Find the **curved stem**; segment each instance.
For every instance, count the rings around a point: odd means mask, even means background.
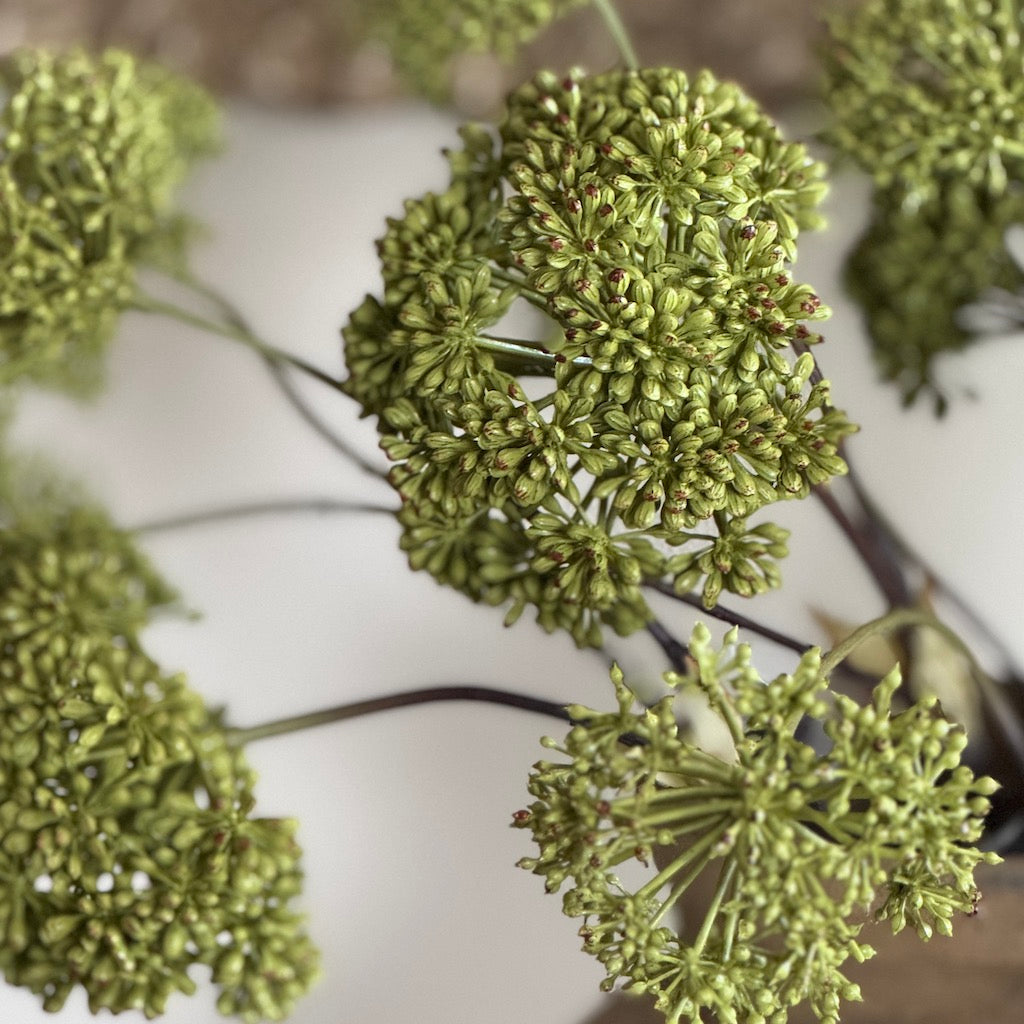
[[[286,398],[307,423],[337,450],[361,470],[380,479],[386,479],[386,472],[365,459],[311,410],[288,380],[286,371],[288,367],[296,369],[338,391],[344,393],[341,381],[327,374],[300,358],[268,344],[257,336],[234,305],[216,290],[204,284],[189,274],[175,274],[173,279],[216,306],[226,321],[222,324],[205,318],[177,306],[140,293],[132,305],[136,310],[164,315],[204,331],[241,342],[254,349],[262,356],[276,383]]]
[[[930,626],[936,629],[965,653],[972,665],[977,666],[973,655],[954,632],[944,625],[929,612],[915,608],[896,608],[879,617],[868,622],[857,628],[829,651],[823,655],[820,666],[821,674],[826,677],[862,643],[872,637],[892,633],[909,626]]]
[[[240,342],[257,351],[266,358],[295,368],[336,390],[344,392],[342,382],[299,357],[266,343],[245,329],[235,324],[222,324],[191,312],[176,305],[140,293],[127,307],[139,311],[160,314],[206,332]]]
[[[265,357],[265,363],[280,391],[304,421],[319,435],[336,450],[362,471],[381,480],[387,481],[387,472],[365,459],[329,426],[310,408],[289,379],[287,367],[272,359]]]
[[[939,632],[947,642],[965,657],[970,667],[972,676],[997,725],[1020,768],[1024,771],[1024,732],[1017,717],[998,684],[982,668],[971,650],[957,634],[928,611],[914,608],[898,608],[861,626],[822,657],[820,671],[826,677],[861,643],[872,636],[894,632],[908,626],[924,626]]]
[[[181,272],[174,272],[170,274],[171,278],[205,300],[211,303],[221,313],[228,324],[250,335],[255,333],[248,321],[234,302],[218,290],[202,281],[186,270]]]
[[[601,17],[620,54],[622,61],[628,70],[635,71],[639,68],[640,64],[627,31],[614,5],[611,0],[592,0],[594,7]]]
[[[393,709],[434,702],[459,700],[494,703],[550,716],[567,723],[571,721],[564,704],[500,689],[471,685],[451,685],[425,688],[344,704],[317,712],[287,717],[247,728],[235,727],[226,730],[228,740],[239,746],[261,739],[278,736]]]
[[[290,381],[286,367],[272,358],[264,357],[269,371],[283,395],[309,426],[341,454],[365,472],[386,481],[387,475],[385,471],[367,461],[313,411]],[[173,274],[174,279],[204,299],[212,303],[222,314],[228,324],[250,337],[257,336],[244,316],[234,303],[218,290],[204,283],[189,272]]]
[[[227,520],[285,513],[382,513],[393,515],[395,510],[386,506],[367,503],[349,502],[328,498],[285,499],[229,505],[150,520],[125,528],[130,532],[140,534],[150,534]]]

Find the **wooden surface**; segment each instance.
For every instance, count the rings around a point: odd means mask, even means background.
[[[956,921],[952,938],[937,937],[924,944],[910,929],[893,938],[885,925],[867,927],[861,936],[879,951],[874,959],[849,971],[850,977],[861,985],[865,1001],[860,1004],[845,1004],[842,1024],[1020,1024],[1024,1019],[1024,857],[1017,857],[999,866],[979,870],[976,877],[984,895],[977,916]],[[618,992],[581,1024],[664,1024],[664,1019],[646,1000]],[[803,1007],[791,1013],[790,1024],[811,1024],[817,1018]]]
[[[244,95],[264,102],[326,105],[393,94],[398,90],[385,58],[357,41],[351,22],[361,0],[135,0],[0,0],[0,52],[22,43],[117,45],[158,57],[182,71],[190,72],[224,95]],[[774,108],[803,94],[815,79],[812,46],[821,34],[816,0],[620,0],[620,7],[645,64],[671,64],[692,70],[709,65],[723,77],[736,77],[758,98]],[[560,23],[534,45],[517,68],[501,72],[487,61],[471,60],[459,76],[461,104],[471,112],[482,110],[537,66],[565,67],[566,62],[599,69],[617,59],[606,33],[591,10],[584,10]]]
[[[957,919],[952,938],[937,937],[924,944],[910,929],[893,938],[882,925],[862,934],[878,951],[877,957],[849,973],[861,985],[866,1001],[845,1011],[842,1024],[1020,1024],[1024,1019],[1024,857],[1016,857],[997,867],[980,869],[976,877],[983,894],[977,916]],[[798,1024],[813,1020],[811,1016],[802,1016]]]

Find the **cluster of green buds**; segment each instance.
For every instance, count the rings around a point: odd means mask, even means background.
[[[972,912],[979,897],[972,878],[976,865],[999,859],[974,849],[996,783],[959,764],[966,735],[943,717],[934,698],[894,714],[891,702],[901,680],[897,669],[880,682],[866,707],[830,691],[819,651],[806,653],[793,674],[762,682],[733,632],[718,649],[700,624],[692,636],[689,674],[665,676],[672,693],[649,708],[639,705],[617,670],[613,674],[619,708],[612,713],[571,706],[573,726],[564,741],[544,741],[561,758],[536,764],[528,787],[536,802],[514,815],[513,825],[531,830],[540,852],[520,865],[543,877],[550,893],[566,884],[564,913],[583,918],[583,945],[608,971],[602,987],[609,990],[618,982],[652,997],[670,1024],[683,1020],[699,1024],[710,1011],[721,1024],[784,1024],[792,1007],[806,1001],[822,1024],[838,1023],[841,1001],[860,999],[859,988],[843,974],[844,963],[874,955],[859,935],[870,910],[898,932],[909,924],[924,938],[951,932],[953,915]],[[680,735],[673,706],[677,691],[699,690],[733,736],[736,755],[727,761],[707,753]],[[681,935],[670,913],[701,880],[711,880],[711,898]],[[831,747],[823,754],[796,738],[797,726],[807,718],[820,720]],[[620,879],[635,861],[656,865],[638,885]]]
[[[135,264],[144,259],[179,260],[185,222],[168,211],[171,192],[193,160],[216,147],[216,112],[211,100],[197,86],[115,49],[96,58],[79,51],[58,55],[37,49],[20,49],[0,60],[0,384],[24,376],[62,387],[89,388],[99,377],[99,354],[114,328],[119,313],[134,297]]]
[[[450,155],[452,179],[447,191],[410,201],[380,242],[384,297],[365,299],[344,329],[348,392],[378,421],[403,506],[399,514],[411,563],[478,600],[509,606],[509,622],[531,604],[545,629],[567,628],[579,644],[600,644],[602,622],[625,635],[650,620],[641,586],[673,579],[681,592],[703,583],[709,606],[723,590],[756,594],[779,580],[771,559],[785,553],[785,530],[746,521],[771,501],[797,497],[845,470],[837,445],[852,426],[833,406],[807,346],[821,339],[807,325],[828,315],[814,292],[789,272],[799,228],[817,225],[823,170],[800,145],[784,142],[774,124],[736,86],[670,69],[594,74],[540,75],[510,96],[497,147],[483,127],[463,129],[464,148]],[[671,552],[699,544],[698,555]]]
[[[425,0],[369,0],[361,6],[366,33],[386,46],[396,69],[415,92],[439,102],[448,98],[451,92],[454,60],[462,54],[491,54],[504,61],[511,61],[521,46],[529,42],[556,20],[573,9],[584,5],[588,0]]]
[[[172,993],[196,989],[189,970],[198,963],[210,966],[221,1011],[250,1021],[284,1018],[316,974],[317,955],[290,905],[302,885],[293,821],[253,818],[253,774],[220,722],[180,676],[168,676],[143,652],[137,636],[153,605],[168,602],[173,596],[126,537],[97,514],[73,510],[45,524],[9,524],[0,530],[0,846],[0,969],[8,981],[41,995],[46,1010],[58,1011],[76,985],[85,989],[92,1012],[134,1010],[157,1017]]]
[[[1024,219],[1024,84],[1020,71],[1024,57],[1024,8],[1018,0],[965,4],[942,0],[868,0],[830,17],[831,39],[825,51],[826,93],[835,118],[827,134],[831,142],[872,176],[875,186],[871,223],[849,262],[848,279],[853,296],[862,304],[882,373],[898,382],[909,402],[923,390],[933,390],[942,407],[942,398],[932,378],[933,360],[941,351],[960,348],[971,340],[957,313],[991,287],[1016,288],[1024,279],[1004,247],[1006,228]]]

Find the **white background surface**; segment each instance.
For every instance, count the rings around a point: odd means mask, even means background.
[[[252,746],[249,757],[261,774],[260,813],[300,818],[311,930],[323,951],[324,978],[292,1016],[296,1024],[365,1024],[401,1020],[443,1024],[573,1024],[600,1005],[598,966],[579,952],[575,928],[536,878],[512,867],[530,848],[527,834],[507,828],[510,813],[527,801],[523,783],[542,734],[560,728],[552,721],[502,708],[446,704],[401,711]],[[560,699],[607,703],[610,695],[600,659],[523,621],[506,631],[496,610],[479,608],[406,568],[394,525],[382,516],[290,516],[203,527],[154,537],[147,550],[203,617],[200,622],[162,621],[147,634],[150,650],[167,670],[183,670],[212,704],[226,703],[237,725],[430,683],[482,682]],[[404,198],[446,183],[440,147],[457,141],[452,124],[428,110],[405,109],[315,117],[231,110],[225,158],[204,167],[186,193],[186,206],[212,227],[213,239],[196,251],[196,268],[235,300],[267,339],[341,375],[339,326],[365,293],[379,289],[372,243]],[[130,315],[110,355],[108,392],[91,407],[39,394],[24,401],[14,437],[43,447],[71,472],[84,476],[123,524],[237,500],[329,495],[388,502],[388,488],[356,472],[304,426],[275,390],[259,361],[243,348],[155,318]],[[837,311],[819,356],[838,403],[865,427],[852,448],[864,475],[883,505],[1024,659],[1021,619],[1024,571],[1020,394],[1024,374],[1024,341],[991,342],[944,366],[945,379],[974,390],[977,400],[955,398],[950,416],[937,424],[926,406],[903,412],[895,391],[877,383],[854,314],[842,300],[835,269],[861,218],[858,191],[846,184],[831,201],[835,231],[802,241],[799,271]],[[764,620],[812,640],[821,640],[807,612],[812,604],[857,622],[878,614],[881,605],[816,502],[781,506],[773,517],[794,529],[784,591],[747,608]],[[375,429],[343,398],[312,382],[302,388],[330,420],[369,455],[376,453]],[[654,646],[642,636],[610,645],[637,683],[652,682],[661,668]],[[0,986],[0,1021],[50,1021],[29,993]],[[220,1021],[206,987],[196,998],[173,997],[167,1024]],[[755,661],[766,675],[789,668],[794,657],[755,640]],[[661,616],[684,638],[695,616],[684,605],[667,605]],[[71,999],[60,1020],[85,1024],[85,999]]]

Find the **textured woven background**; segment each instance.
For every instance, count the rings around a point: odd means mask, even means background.
[[[397,91],[387,59],[372,47],[358,45],[352,25],[360,0],[0,0],[0,51],[24,43],[119,45],[158,57],[166,63],[197,76],[219,92],[276,104],[330,105],[345,101],[385,97]],[[756,96],[774,108],[800,96],[813,85],[813,44],[819,33],[820,0],[621,0],[620,6],[645,63],[667,63],[690,69],[710,66],[721,76],[738,78]],[[590,10],[585,10],[559,24],[525,54],[522,67],[505,72],[504,80],[495,81],[492,67],[481,59],[469,60],[459,76],[461,105],[470,110],[484,110],[529,68],[544,65],[560,66],[567,60],[595,69],[615,60],[606,33]]]

